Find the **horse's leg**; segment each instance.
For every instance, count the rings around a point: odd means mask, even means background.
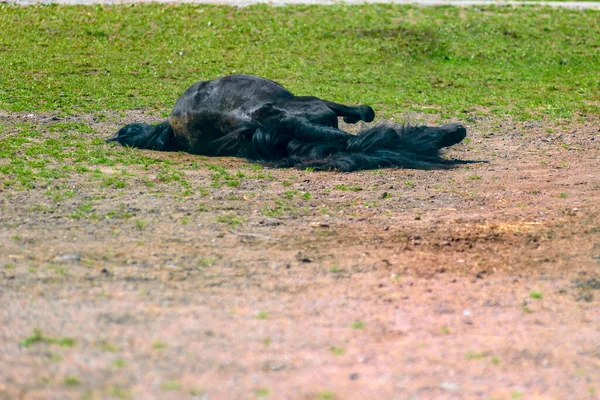
[[[374,110],[369,106],[364,105],[354,106],[349,106],[333,102],[322,100],[337,116],[344,118],[344,122],[349,123],[355,123],[362,120],[366,122],[370,122],[374,120],[375,116]]]
[[[344,117],[345,123],[355,123],[361,120],[367,122],[373,121],[375,114],[372,108],[366,105],[352,106],[345,105],[323,100],[317,97],[311,96],[294,96],[281,99],[274,102],[274,107],[286,111],[292,115],[304,118],[314,123],[336,127],[338,126],[337,117]]]
[[[286,126],[293,128],[289,131],[294,138],[306,141],[339,141],[346,142],[349,138],[354,136],[336,127],[328,126],[314,123],[303,118],[291,117],[285,121]]]
[[[291,137],[291,138],[309,141],[316,141],[341,139],[346,140],[350,134],[337,128],[337,118],[333,112],[320,100],[315,98],[300,98],[296,97],[273,104],[267,104],[254,111],[251,117],[260,124],[274,131]]]

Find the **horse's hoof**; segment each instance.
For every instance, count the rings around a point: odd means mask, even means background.
[[[467,133],[467,129],[462,125],[453,123],[440,126],[438,130],[442,131],[437,141],[438,148],[450,147],[455,144],[459,143],[465,138]]]
[[[365,122],[371,122],[373,121],[375,117],[375,113],[372,107],[368,106],[363,106],[364,108],[364,112],[362,118]]]

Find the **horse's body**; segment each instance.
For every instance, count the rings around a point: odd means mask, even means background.
[[[135,124],[125,126],[110,140],[134,147],[170,151],[183,150],[191,153],[212,156],[232,156],[243,157],[269,165],[279,167],[313,168],[323,170],[333,169],[347,171],[384,167],[426,168],[449,168],[456,162],[440,158],[440,149],[460,142],[466,135],[466,129],[460,125],[452,124],[439,127],[383,125],[373,127],[353,135],[338,129],[338,117],[343,117],[346,123],[371,122],[376,114],[370,106],[347,106],[311,97],[295,96],[276,82],[255,76],[233,75],[210,81],[195,83],[178,99],[168,120],[157,125]]]

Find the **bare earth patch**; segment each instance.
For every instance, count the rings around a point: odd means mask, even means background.
[[[450,158],[490,161],[446,171],[382,170],[348,174],[254,168],[243,160],[203,158],[187,154],[130,150],[159,160],[170,160],[182,176],[171,179],[156,165],[128,167],[127,185],[101,185],[88,174],[72,174],[62,182],[69,196],[50,196],[51,184],[27,189],[0,185],[0,399],[57,399],[74,398],[331,399],[397,398],[402,399],[462,398],[597,399],[600,388],[600,133],[598,120],[561,123],[474,119],[468,124],[470,141],[447,152]],[[89,124],[95,132],[87,135],[103,139],[127,121],[145,117],[138,112],[100,122],[88,115],[68,120]],[[8,135],[12,125],[28,120],[49,128],[55,121],[51,115],[1,115]],[[97,167],[105,178],[119,172],[120,166]],[[232,186],[218,177],[224,169],[238,182]]]

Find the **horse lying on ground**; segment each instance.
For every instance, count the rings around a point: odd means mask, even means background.
[[[443,159],[440,155],[440,149],[459,143],[466,137],[466,130],[462,125],[452,124],[435,127],[385,124],[366,128],[355,136],[338,128],[338,117],[343,117],[346,123],[371,122],[375,116],[373,109],[367,105],[347,106],[309,96],[296,96],[277,83],[260,77],[244,75],[233,75],[210,81],[195,83],[178,99],[168,120],[156,125],[138,124],[127,125],[109,140],[133,147],[169,151],[180,151],[209,156],[228,156],[243,157],[271,167],[293,167],[303,169],[350,171],[388,167],[427,169],[450,168],[460,161]]]

